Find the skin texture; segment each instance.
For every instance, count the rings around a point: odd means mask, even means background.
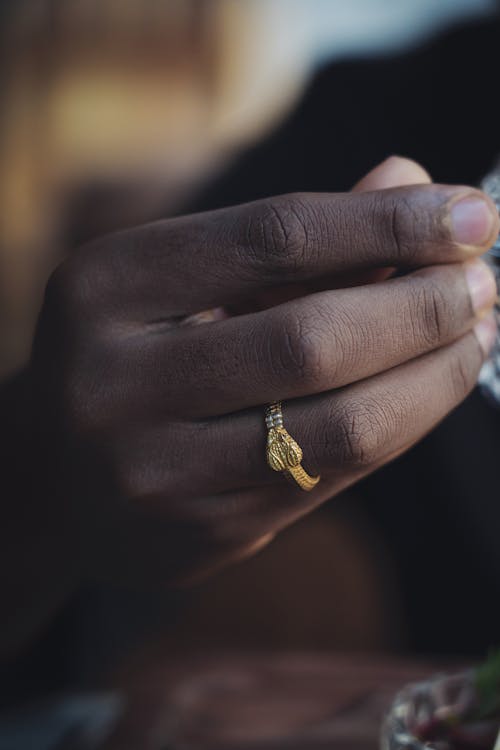
[[[465,273],[494,240],[499,227],[495,217],[479,246],[457,244],[450,235],[449,208],[465,195],[481,195],[469,187],[434,186],[424,169],[407,160],[392,158],[372,171],[349,194],[293,194],[214,212],[164,221],[108,236],[81,248],[56,271],[48,285],[30,365],[26,420],[35,420],[33,449],[45,456],[43,507],[29,539],[41,547],[35,576],[28,565],[22,587],[25,596],[34,586],[45,603],[45,616],[81,579],[96,576],[151,586],[187,583],[259,550],[287,525],[414,444],[464,398],[474,385],[492,334],[491,322],[483,324],[482,347],[473,328],[495,300],[493,282],[480,309],[473,308]],[[304,468],[323,477],[315,490],[306,494],[266,467],[264,404],[283,398],[285,426],[304,450]],[[32,604],[24,627],[13,617],[11,631],[26,634],[43,618]],[[15,511],[31,519],[35,503],[27,499]],[[52,530],[43,547],[43,525]],[[27,532],[20,521],[17,535]]]

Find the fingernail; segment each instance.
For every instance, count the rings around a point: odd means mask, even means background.
[[[450,210],[452,231],[455,241],[461,244],[474,245],[483,245],[490,238],[496,217],[492,206],[480,197],[476,196],[469,196],[461,199],[452,205]]]
[[[485,355],[489,354],[494,343],[497,333],[497,327],[494,315],[495,314],[491,313],[478,322],[474,328],[474,332]]]
[[[475,259],[465,264],[465,275],[474,311],[476,314],[490,307],[495,303],[497,295],[497,287],[494,274],[485,262],[479,259]]]

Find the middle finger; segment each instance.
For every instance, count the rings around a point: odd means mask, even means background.
[[[162,410],[179,417],[203,418],[232,412],[275,400],[295,398],[339,388],[384,371],[452,342],[473,326],[479,316],[494,303],[497,287],[492,273],[482,261],[475,260],[467,263],[427,268],[403,277],[364,287],[315,294],[260,312],[200,326],[176,330],[163,336],[154,333],[135,351],[137,340],[128,341],[129,408],[134,397],[146,409]],[[144,362],[148,368],[148,379],[143,376]]]

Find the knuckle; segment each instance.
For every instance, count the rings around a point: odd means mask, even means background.
[[[271,362],[275,370],[278,380],[282,381],[284,376],[286,381],[295,384],[299,382],[305,387],[314,389],[320,386],[323,379],[322,344],[321,325],[315,325],[304,316],[290,312],[277,328],[275,334],[276,346],[271,345],[270,349],[272,353]]]
[[[158,440],[158,433],[149,431],[145,426],[131,428],[123,425],[118,431],[115,424],[107,441],[120,496],[140,504],[168,505],[172,520],[189,521],[191,505],[182,501],[180,486],[184,490],[189,486],[191,465],[189,459],[185,462],[184,443],[176,426],[169,424],[168,429],[162,432],[162,439]],[[179,442],[183,445],[182,449],[176,448]],[[189,469],[184,468],[184,463],[188,463]]]
[[[361,467],[369,467],[376,463],[384,451],[384,445],[387,440],[389,428],[387,416],[379,406],[370,401],[364,401],[358,399],[346,402],[340,410],[336,409],[331,422],[336,425],[337,439],[332,447],[337,456],[343,466]]]
[[[52,273],[47,283],[45,291],[45,306],[53,310],[66,310],[71,307],[76,295],[74,293],[77,282],[70,263],[64,262],[57,267]]]
[[[290,194],[262,201],[255,205],[249,217],[247,232],[247,251],[259,270],[264,269],[267,275],[273,278],[294,278],[305,267],[310,246],[309,239],[310,234],[308,210],[305,206],[305,198],[299,194]]]
[[[411,264],[418,260],[420,247],[418,226],[424,221],[423,217],[417,215],[416,209],[407,196],[399,195],[393,199],[387,212],[388,216],[387,228],[389,236],[389,242],[392,249],[392,254],[396,263]]]
[[[459,402],[463,400],[476,384],[477,376],[483,360],[481,355],[479,346],[474,333],[469,333],[459,344],[451,347],[448,357],[448,366],[446,375],[446,379],[451,389],[454,402]]]
[[[413,330],[416,341],[427,346],[433,347],[448,339],[451,334],[452,324],[452,318],[450,314],[450,306],[446,295],[440,284],[427,281],[419,284],[414,291],[409,313],[410,324]]]
[[[62,323],[75,324],[84,317],[87,324],[95,307],[95,284],[89,276],[89,270],[86,263],[82,263],[80,258],[74,257],[60,264],[52,273],[46,286],[44,304],[44,312],[54,318],[60,318]]]
[[[157,500],[164,500],[167,493],[160,488],[153,465],[151,461],[138,460],[127,456],[127,458],[121,457],[117,458],[114,471],[115,479],[118,488],[120,496],[131,502],[138,503],[150,502]]]

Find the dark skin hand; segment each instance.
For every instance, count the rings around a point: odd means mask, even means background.
[[[149,585],[186,583],[258,550],[286,526],[417,442],[470,392],[495,334],[491,311],[496,294],[493,276],[476,257],[492,245],[500,226],[493,204],[474,188],[431,185],[419,166],[392,161],[368,176],[353,193],[288,195],[204,214],[163,221],[104,237],[76,251],[50,279],[35,341],[24,414],[45,468],[43,502],[32,498],[17,504],[6,548],[31,518],[29,545],[40,545],[38,576],[27,572],[22,587],[24,598],[34,585],[47,611],[83,578],[97,577]],[[285,426],[303,448],[305,469],[323,477],[313,492],[305,493],[266,466],[264,408],[274,399],[283,399]],[[29,611],[23,628],[14,616],[10,631],[27,635],[37,618]],[[53,597],[46,595],[43,577],[59,580]],[[389,267],[407,272],[387,279]],[[463,235],[453,233],[452,212]],[[218,310],[212,317],[199,314],[208,309]],[[48,529],[49,544],[38,541]],[[452,208],[462,204],[461,218]]]

